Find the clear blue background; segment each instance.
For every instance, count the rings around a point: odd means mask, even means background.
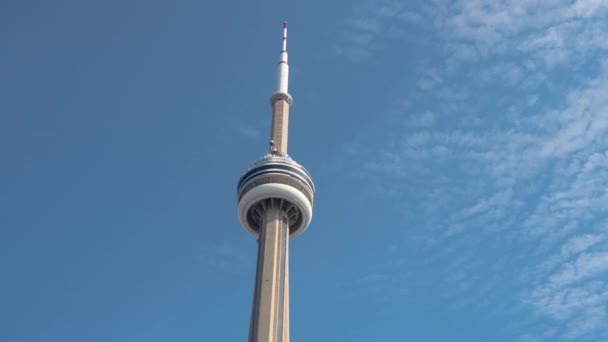
[[[3,1],[0,10],[0,341],[245,341],[247,337],[257,243],[237,224],[235,184],[241,171],[266,152],[270,120],[269,97],[274,89],[282,21],[289,20],[290,90],[294,99],[290,122],[290,155],[312,172],[318,189],[313,222],[307,232],[291,242],[291,337],[293,341],[608,341],[608,58],[608,14],[606,1],[359,1],[301,1]]]

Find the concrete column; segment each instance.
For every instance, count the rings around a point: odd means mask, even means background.
[[[290,106],[286,99],[281,99],[274,102],[272,110],[271,140],[275,141],[275,147],[280,154],[287,154],[288,132],[289,116],[289,112]]]
[[[270,207],[266,209],[259,237],[258,257],[252,313],[249,342],[289,342],[289,315],[288,270],[288,252],[289,230],[287,219],[284,212],[277,207],[277,202],[269,201]]]

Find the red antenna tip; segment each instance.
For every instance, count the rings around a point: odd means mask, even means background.
[[[285,20],[284,24],[284,28],[287,28],[287,23]]]

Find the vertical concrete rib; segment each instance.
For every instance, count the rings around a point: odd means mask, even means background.
[[[288,222],[285,212],[281,212],[281,219],[282,223],[280,229],[280,243],[279,268],[278,291],[279,289],[277,304],[278,304],[277,319],[277,341],[283,341],[284,330],[285,324],[284,320],[285,316],[284,314],[285,310],[285,289],[287,280],[286,263],[287,251],[286,251],[288,240]]]
[[[264,255],[266,236],[266,228],[264,224],[260,229],[260,234],[258,240],[258,252],[256,269],[256,273],[253,296],[251,318],[250,323],[249,342],[253,342],[256,341],[256,336],[258,335],[259,317],[259,313],[261,286],[261,281],[262,275],[261,270],[263,269]]]

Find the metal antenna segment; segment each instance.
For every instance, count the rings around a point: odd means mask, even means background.
[[[289,70],[287,50],[287,22],[283,26],[283,42],[278,65],[276,90],[270,99],[272,110],[271,136],[268,154],[245,170],[240,176],[237,186],[238,214],[241,225],[258,239],[258,255],[249,336],[249,342],[289,342],[289,239],[307,230],[312,218],[315,187],[311,176],[307,170],[287,155],[287,147],[289,112],[293,101],[288,91],[288,76]]]
[[[283,28],[284,26],[283,35],[283,46],[282,51],[287,51],[287,22],[284,22]]]

